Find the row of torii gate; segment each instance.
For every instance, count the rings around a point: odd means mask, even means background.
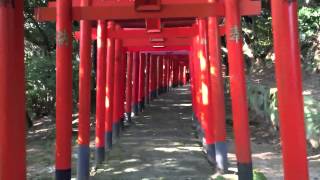
[[[60,0],[49,3],[48,7],[35,9],[37,19],[43,21],[56,21],[56,169],[56,180],[71,179],[72,99],[72,21],[80,21],[80,31],[75,35],[80,39],[79,126],[78,145],[79,143],[78,179],[89,179],[90,105],[91,45],[93,39],[97,39],[97,75],[96,144],[96,163],[103,163],[104,153],[112,148],[112,132],[117,132],[125,112],[129,118],[132,112],[138,112],[142,107],[145,99],[150,100],[156,97],[158,93],[166,92],[170,86],[175,86],[180,83],[186,83],[186,72],[190,72],[193,107],[194,115],[205,131],[208,159],[222,172],[227,171],[228,166],[226,142],[224,92],[221,71],[220,36],[225,34],[227,43],[235,141],[238,166],[238,175],[240,180],[252,179],[252,163],[250,146],[247,97],[242,46],[241,16],[257,15],[261,12],[260,2],[253,0],[183,0],[123,0],[119,1],[83,0]],[[0,0],[0,180],[17,180],[26,179],[25,103],[23,9],[23,1],[15,0]],[[290,180],[303,180],[309,178],[306,151],[303,109],[298,26],[297,21],[297,0],[271,0],[274,42],[280,125],[284,170],[284,178]],[[117,21],[122,20],[132,21],[136,19],[145,19],[146,28],[122,28]],[[188,52],[186,56],[159,54],[159,52],[175,52],[177,51]],[[175,27],[163,27],[163,20],[172,20]],[[184,27],[177,19],[192,19],[191,23]],[[91,28],[95,21],[97,29]],[[222,27],[220,23],[222,18],[224,22]]]

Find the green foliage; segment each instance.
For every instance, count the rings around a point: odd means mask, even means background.
[[[299,16],[299,26],[300,34],[301,48],[302,58],[304,62],[304,67],[305,67],[307,71],[313,72],[318,71],[320,70],[320,17],[320,7],[301,7],[298,14]]]
[[[54,109],[55,97],[55,58],[51,56],[51,57],[38,56],[34,56],[31,58],[26,58],[26,80],[27,84],[26,85],[27,103],[29,111],[34,112],[37,116],[45,114],[49,114]]]
[[[25,60],[26,68],[26,85],[27,105],[28,111],[33,113],[35,116],[39,116],[52,114],[55,110],[55,103],[56,99],[55,95],[56,79],[56,68],[55,64],[56,60],[55,56],[55,51],[53,51],[48,55],[42,55],[40,48],[38,52],[35,51],[36,47],[30,51],[26,50],[26,56]],[[79,74],[78,76],[79,61],[75,60],[77,58],[74,58],[73,63],[73,102],[75,107],[78,97],[78,86]],[[75,49],[77,46],[76,41],[74,43]],[[75,51],[74,57],[77,57],[77,53]]]
[[[267,180],[266,176],[261,172],[260,172],[256,170],[254,170],[253,173],[253,180]]]
[[[277,88],[269,88],[265,86],[248,83],[248,89],[247,87],[248,94],[248,98],[249,108],[253,111],[258,115],[266,120],[270,120],[275,130],[277,130],[279,126],[278,106],[277,93]],[[304,95],[304,113],[305,119],[306,137],[314,148],[318,148],[320,144],[319,138],[320,136],[320,106],[318,102],[309,95]]]
[[[216,180],[224,180],[226,179],[222,176],[219,176],[214,179]]]

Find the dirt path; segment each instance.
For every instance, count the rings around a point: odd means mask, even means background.
[[[107,162],[91,172],[91,179],[96,180],[112,179],[117,180],[160,180],[164,179],[173,180],[204,180],[213,179],[218,176],[213,172],[204,155],[198,141],[195,137],[192,127],[192,106],[190,93],[188,87],[176,89],[172,92],[161,96],[150,104],[144,113],[134,118],[135,124],[128,128],[123,132],[120,140],[115,144]],[[54,175],[54,125],[49,122],[50,126],[45,124],[37,126],[28,134],[28,145],[27,149],[28,159],[28,179],[51,179]],[[269,137],[264,137],[263,132],[263,128],[251,124],[250,128],[252,133],[251,139],[253,163],[254,169],[264,173],[269,180],[283,180],[282,161],[280,147],[277,140],[273,144]],[[310,180],[320,180],[320,155],[309,157]],[[230,170],[236,171],[236,161],[233,141],[232,140],[232,128],[229,124],[228,129],[228,142]],[[76,161],[77,161],[76,146],[74,140],[73,156],[73,177],[75,177]],[[92,131],[91,156],[91,163],[94,162],[94,125]],[[226,174],[224,177],[231,180],[238,178],[235,174]],[[43,119],[42,122],[50,121],[50,119]],[[74,134],[75,141],[76,135]]]
[[[122,180],[151,179],[171,179],[175,180],[186,179],[208,179],[212,172],[211,168],[206,161],[199,145],[193,134],[191,117],[192,113],[191,97],[186,88],[180,88],[168,94],[162,95],[149,106],[144,113],[134,120],[137,123],[125,131],[121,138],[121,142],[117,144],[110,155],[108,163],[93,176],[92,179],[118,179]]]

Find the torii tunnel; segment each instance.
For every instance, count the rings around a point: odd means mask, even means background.
[[[248,116],[248,107],[244,66],[241,20],[241,16],[258,16],[261,11],[261,2],[256,0],[113,0],[59,0],[49,3],[47,7],[36,8],[35,17],[40,21],[55,21],[56,25],[56,143],[55,176],[57,180],[71,180],[72,128],[72,45],[73,33],[80,43],[79,96],[79,117],[77,179],[89,179],[90,160],[90,124],[91,48],[93,41],[97,39],[97,63],[95,143],[95,164],[108,163],[105,159],[108,152],[112,150],[113,140],[119,136],[123,121],[132,122],[131,117],[142,115],[147,103],[178,86],[191,85],[193,110],[194,118],[204,131],[204,138],[207,145],[207,157],[213,169],[223,173],[228,170],[228,164],[226,141],[226,118],[221,64],[222,60],[220,50],[221,36],[225,36],[227,43],[235,145],[239,180],[253,180],[253,174]],[[25,93],[23,0],[0,0],[0,180],[26,180]],[[284,171],[284,180],[309,180],[304,123],[299,40],[297,14],[297,0],[271,0],[273,30],[279,110],[280,125]],[[72,21],[80,21],[80,32],[72,32]]]

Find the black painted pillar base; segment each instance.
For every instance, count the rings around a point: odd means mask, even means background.
[[[252,163],[242,163],[238,162],[238,176],[239,180],[253,180],[253,172]]]
[[[105,148],[103,147],[96,147],[95,152],[95,164],[96,166],[102,164],[104,162],[105,158]]]
[[[216,167],[216,155],[215,148],[215,144],[207,144],[206,151],[207,149],[207,157],[208,161],[210,164],[214,169],[215,171]]]
[[[71,169],[56,169],[55,175],[56,179],[57,180],[71,180]]]
[[[227,148],[227,144],[224,140],[223,142],[216,142],[215,144],[216,156],[217,168],[219,172],[223,174],[228,172],[228,166],[229,166],[227,154],[228,152]]]
[[[124,123],[125,119],[126,118],[122,117],[119,122],[120,128],[120,133],[123,129],[124,131],[125,125],[125,121]]]
[[[112,135],[113,137],[112,133],[113,135],[112,131],[108,132],[105,132],[105,149],[106,151],[110,151],[112,148],[112,143],[113,145],[112,138],[113,138]]]
[[[151,94],[151,96],[154,100],[157,96],[157,95],[156,91],[152,91]]]
[[[118,140],[120,136],[120,125],[119,120],[113,124],[113,138],[114,140]]]
[[[139,112],[143,112],[143,111],[145,108],[144,99],[138,103],[138,110]]]
[[[78,148],[78,154],[77,171],[77,180],[89,180],[89,160],[90,150],[89,145],[79,145]]]
[[[132,111],[134,114],[134,116],[137,116],[139,112],[139,104],[138,103],[133,105],[132,106]]]

